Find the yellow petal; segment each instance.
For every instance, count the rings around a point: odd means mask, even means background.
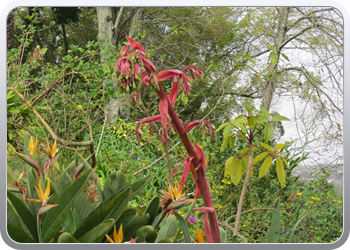
[[[56,153],[57,149],[56,139],[55,141],[51,149],[52,149],[52,155],[53,157]]]
[[[123,239],[123,238],[122,223],[120,227],[116,238],[114,238],[116,244],[117,243],[122,243]]]
[[[43,200],[47,200],[48,196],[49,198],[50,192],[50,183],[48,179],[47,185],[44,196],[45,199]]]
[[[33,137],[30,138],[29,147],[29,152],[33,155],[37,147],[38,141],[37,136],[36,139],[35,144],[34,141]]]
[[[38,185],[38,189],[37,190],[40,200],[43,201],[45,200],[44,194],[42,189],[40,181],[39,181]]]
[[[201,230],[197,229],[194,231],[196,231],[197,239],[198,239],[198,243],[204,243],[204,240],[203,235]]]
[[[108,234],[106,234],[106,236],[110,243],[114,243],[114,241],[110,238]]]

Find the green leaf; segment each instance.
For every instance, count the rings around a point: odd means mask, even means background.
[[[70,234],[66,232],[65,232],[59,236],[57,243],[81,243]]]
[[[283,53],[280,54],[289,62],[291,60],[289,60],[288,56],[287,56]]]
[[[101,207],[97,207],[93,212],[79,227],[73,235],[73,237],[78,238],[78,239],[88,232],[91,228],[95,227],[102,222],[106,221],[108,219],[113,219],[116,221],[119,219],[123,212],[126,208],[130,197],[131,189],[127,188],[126,190],[117,196],[112,200],[106,204]]]
[[[278,61],[278,54],[274,54],[271,56],[271,60],[274,65],[276,65]]]
[[[20,228],[24,229],[26,227],[23,224],[22,220],[20,218],[15,209],[9,200],[7,200],[7,222],[8,222],[17,227]]]
[[[255,165],[260,161],[265,158],[268,154],[268,152],[264,152],[260,154],[253,159],[253,165]]]
[[[272,147],[264,143],[260,142],[259,142],[261,146],[270,151],[272,151]]]
[[[220,235],[221,243],[227,243],[227,235],[226,230],[225,230],[221,227],[219,227]]]
[[[93,211],[93,209],[86,196],[82,191],[75,199],[74,201],[74,205],[75,211],[78,217],[81,222],[85,220],[89,214]]]
[[[78,178],[63,191],[56,200],[54,204],[58,204],[58,206],[48,212],[45,217],[42,226],[42,232],[44,233],[43,240],[44,243],[50,242],[51,240],[61,228],[64,221],[69,211],[73,205],[75,199],[82,191],[89,179],[91,175],[91,171],[88,171]]]
[[[135,217],[129,222],[124,226],[123,224],[123,233],[124,231],[123,237],[124,241],[129,241],[131,237],[135,234],[137,230],[146,225],[147,225],[148,222],[150,217],[149,214],[145,214],[147,215],[135,215]]]
[[[283,165],[281,158],[276,158],[276,162],[277,174],[279,181],[282,187],[284,187],[286,182],[285,179],[285,173]]]
[[[233,174],[233,166],[235,159],[235,157],[231,157],[226,161],[225,165],[225,169],[224,176],[225,178],[228,174],[229,175]]]
[[[99,224],[90,230],[88,232],[78,239],[80,242],[85,243],[100,243],[105,236],[113,227],[115,221],[113,219],[109,219],[111,220],[108,220]]]
[[[148,183],[152,178],[152,176],[148,176],[143,178],[142,178],[139,180],[135,182],[130,185],[132,189],[132,194],[131,194],[132,196],[139,192],[144,186],[148,184]]]
[[[32,238],[22,229],[8,222],[7,223],[7,232],[9,237],[14,241],[20,243],[36,243],[33,238]]]
[[[217,130],[215,131],[218,132],[224,128],[228,125],[230,124],[230,122],[226,122],[226,123],[221,124]]]
[[[156,243],[160,243],[161,241],[166,239],[169,238],[175,237],[175,236],[177,232],[177,223],[176,219],[174,215],[172,215],[164,219],[164,221],[163,221],[157,238]]]
[[[135,235],[136,241],[136,243],[154,243],[156,239],[157,235],[155,229],[151,226],[149,224],[138,229]]]
[[[264,130],[264,141],[267,142],[271,139],[273,135],[274,129],[273,125],[270,123],[266,123]]]
[[[288,163],[285,158],[282,154],[281,152],[277,152],[277,154],[281,156],[284,162],[287,167],[288,169],[289,167]]]
[[[45,47],[41,49],[41,54],[44,55],[46,54],[44,53],[46,53],[48,48]]]
[[[279,238],[279,229],[281,221],[280,220],[280,203],[278,198],[277,203],[276,210],[271,224],[269,232],[267,238],[267,243],[277,243]]]
[[[144,213],[145,214],[149,214],[150,216],[150,218],[148,222],[148,225],[151,225],[153,222],[158,213],[159,205],[160,201],[159,197],[154,197],[149,204]]]
[[[272,119],[272,121],[276,122],[279,121],[290,121],[290,119],[284,116],[278,115],[276,117],[275,115]]]
[[[240,181],[242,177],[242,161],[240,160],[236,160],[233,165],[233,169],[232,171],[233,173],[231,175],[231,180],[234,185],[238,185],[238,184]]]
[[[229,124],[225,127],[225,128],[223,132],[223,137],[225,138],[231,135],[231,129],[235,128],[234,127],[231,123]]]
[[[230,148],[232,149],[234,146],[236,141],[235,138],[231,137],[228,138],[230,138],[229,143]]]
[[[186,222],[183,217],[178,214],[179,213],[174,212],[175,215],[179,221],[180,227],[183,233],[184,238],[184,242],[186,243],[190,243],[192,242],[191,239],[187,223]]]
[[[64,227],[66,232],[71,233],[71,234],[75,232],[78,226],[79,222],[79,220],[78,215],[77,215],[75,210],[71,210],[70,213],[68,213],[66,220],[64,222]]]
[[[36,216],[34,216],[26,205],[18,198],[13,194],[11,192],[7,191],[7,196],[11,202],[18,215],[19,216],[30,233],[32,238],[36,241],[38,242],[37,227],[37,221]]]
[[[222,144],[220,148],[220,153],[224,152],[225,150],[228,146],[229,142],[231,138],[229,135],[228,137],[227,137],[224,139]]]
[[[268,171],[271,165],[272,161],[273,160],[271,156],[270,156],[266,158],[260,168],[259,174],[258,178],[260,178],[264,176],[265,176],[265,175]]]
[[[275,152],[284,148],[285,145],[283,144],[277,144],[274,148],[274,152]]]

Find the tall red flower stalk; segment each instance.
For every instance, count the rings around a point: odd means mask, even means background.
[[[195,121],[184,127],[173,107],[176,100],[179,89],[186,93],[190,93],[190,83],[193,80],[183,72],[189,71],[194,79],[198,79],[202,74],[201,70],[192,65],[186,68],[182,71],[176,70],[166,70],[156,74],[156,69],[152,62],[146,58],[146,53],[142,46],[131,38],[127,37],[130,45],[125,45],[120,54],[121,57],[116,64],[116,70],[120,70],[120,75],[118,85],[128,92],[131,91],[131,95],[140,97],[140,84],[144,83],[154,89],[158,95],[160,99],[159,107],[160,115],[143,119],[138,122],[137,127],[137,138],[141,137],[140,125],[144,123],[161,122],[161,127],[159,132],[160,140],[164,143],[168,143],[168,131],[175,129],[179,136],[188,154],[187,162],[180,185],[180,189],[182,188],[190,169],[194,180],[206,206],[206,211],[204,224],[207,232],[207,238],[211,238],[213,242],[217,243],[221,242],[218,222],[208,185],[205,176],[205,158],[204,153],[200,147],[196,144],[193,146],[188,136],[187,132],[200,125],[203,127],[203,133],[205,133],[205,125],[208,125],[211,136],[215,131],[213,125],[207,121]],[[168,96],[159,83],[172,78],[173,85]],[[210,225],[210,229],[208,229],[207,219],[208,218]],[[140,65],[144,70],[140,73]],[[137,67],[134,66],[136,61]]]

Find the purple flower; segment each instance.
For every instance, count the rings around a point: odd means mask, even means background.
[[[258,197],[258,194],[254,195],[257,197]]]
[[[193,217],[189,216],[188,219],[191,224],[195,223],[196,219],[196,217]]]

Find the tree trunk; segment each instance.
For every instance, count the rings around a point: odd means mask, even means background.
[[[136,7],[135,13],[131,21],[129,30],[129,34],[128,34],[131,38],[141,31],[141,27],[138,24],[139,21],[142,21],[144,15],[145,9],[145,7]]]
[[[106,58],[106,54],[103,53],[103,48],[107,48],[111,45],[116,46],[116,42],[115,37],[113,34],[117,32],[114,28],[114,22],[113,17],[116,17],[113,12],[112,7],[97,7],[98,25],[98,32],[99,30],[98,36],[99,40],[104,39],[104,41],[101,45],[101,63],[107,63]],[[130,111],[127,99],[120,96],[119,98],[110,101],[107,107],[108,110],[107,115],[107,125],[113,124],[117,121],[119,116],[129,116]],[[121,7],[118,11],[122,11]],[[105,86],[105,82],[103,82],[103,86]]]
[[[269,63],[268,71],[271,77],[267,82],[266,86],[263,92],[262,103],[262,107],[268,110],[270,110],[271,105],[274,91],[276,86],[277,80],[277,76],[276,78],[278,65],[281,51],[280,50],[286,35],[287,22],[290,9],[290,7],[283,7],[281,8],[280,9],[280,14],[278,28],[277,33],[275,39],[275,47],[276,51],[277,59],[276,61],[272,60],[270,60],[270,65]]]
[[[14,16],[13,12],[10,12],[7,19],[7,51],[10,51],[14,42],[15,37],[14,20]]]

